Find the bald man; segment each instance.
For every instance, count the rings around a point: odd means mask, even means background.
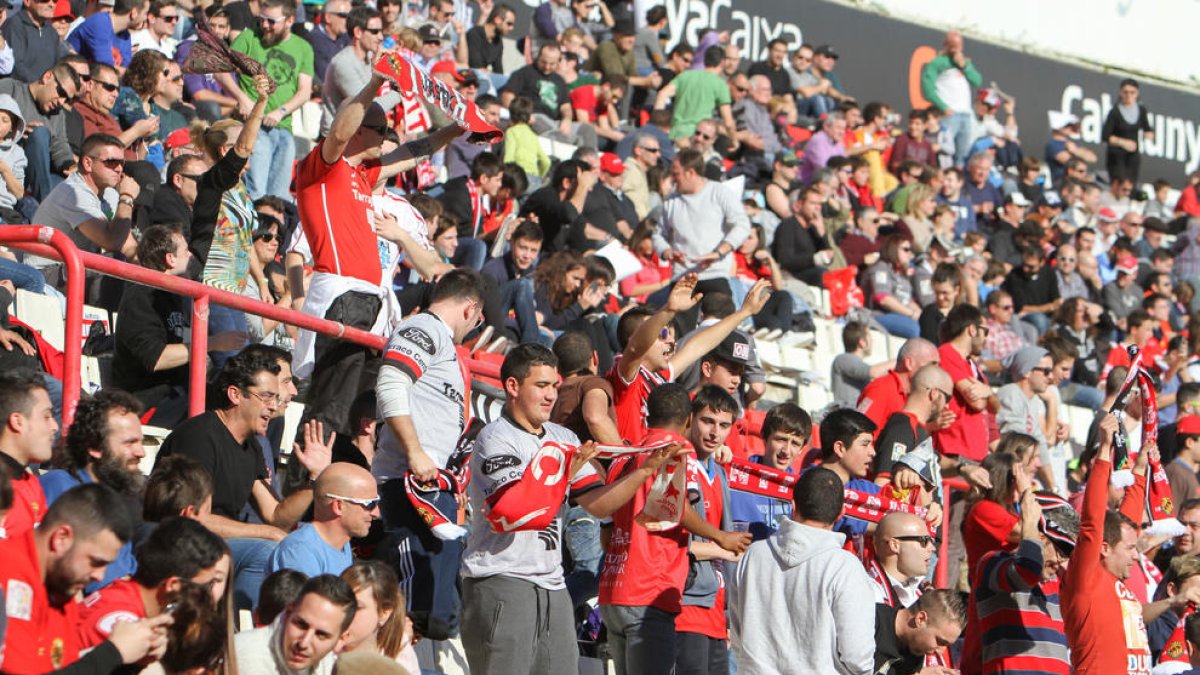
[[[908,607],[915,603],[921,594],[920,585],[929,572],[934,550],[934,541],[923,519],[913,514],[894,512],[886,515],[879,523],[874,536],[876,559],[868,563],[867,568],[876,596],[876,603],[899,608]]]
[[[380,517],[377,485],[369,471],[355,464],[341,462],[331,464],[317,477],[314,487],[313,522],[304,523],[280,542],[268,560],[265,576],[285,567],[303,572],[311,578],[321,574],[339,574],[354,562],[349,542],[352,538],[366,536],[374,520]]]
[[[893,414],[903,408],[912,386],[912,376],[918,370],[928,364],[939,365],[940,357],[936,346],[927,340],[920,338],[910,338],[901,347],[897,354],[895,368],[884,375],[873,380],[864,388],[858,400],[857,408],[875,423],[877,428],[882,430]]]
[[[935,364],[927,364],[912,374],[908,395],[902,408],[891,415],[876,438],[876,453],[874,469],[877,483],[883,484],[889,481],[893,463],[914,449],[929,437],[928,425],[941,417],[953,392],[953,382],[948,373]]]

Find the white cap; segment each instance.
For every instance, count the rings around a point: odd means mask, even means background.
[[[1060,111],[1052,110],[1048,112],[1049,120],[1049,125],[1052,130],[1059,130],[1072,125],[1080,123],[1078,117],[1070,113],[1065,113]]]

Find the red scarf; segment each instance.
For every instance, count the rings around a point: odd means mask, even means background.
[[[1185,635],[1185,625],[1187,618],[1197,611],[1194,603],[1189,602],[1164,647],[1159,658],[1159,664],[1170,663],[1189,664],[1191,650],[1190,645]]]
[[[1143,367],[1143,354],[1134,344],[1127,347],[1131,360],[1128,374],[1110,410],[1110,414],[1123,410],[1130,392],[1137,386],[1142,402],[1142,446],[1158,441],[1158,417],[1154,380]],[[1174,508],[1168,479],[1160,460],[1150,458],[1148,463],[1149,479],[1146,494],[1148,510],[1151,516],[1153,533],[1165,536],[1177,536],[1184,533],[1183,527],[1173,515]],[[1125,442],[1123,430],[1116,434],[1113,465],[1126,470],[1137,453],[1131,453]]]
[[[401,55],[393,52],[384,54],[375,64],[374,71],[394,83],[399,91],[419,93],[427,102],[436,106],[459,126],[469,130],[468,141],[474,143],[495,143],[503,138],[503,132],[486,122],[481,116],[474,102],[468,100],[460,93],[453,90],[443,82],[422,71]]]

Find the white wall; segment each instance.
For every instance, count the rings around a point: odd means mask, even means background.
[[[851,0],[848,4],[931,25],[959,28],[969,35],[975,35],[1016,48],[1027,47],[1037,51],[1149,75],[1189,86],[1200,86],[1200,76],[1194,51],[1196,26],[1200,24],[1200,2],[1194,0],[964,0]]]

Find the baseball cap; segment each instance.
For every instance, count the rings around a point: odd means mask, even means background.
[[[1119,222],[1121,219],[1113,209],[1109,207],[1102,207],[1097,213],[1098,220],[1106,222]]]
[[[826,44],[818,47],[814,52],[815,55],[822,56],[835,59],[835,60],[839,58],[838,54],[831,45]]]
[[[736,330],[728,335],[719,345],[710,352],[710,356],[731,363],[745,365],[750,364],[750,339],[744,332]]]
[[[1061,208],[1063,205],[1060,195],[1055,191],[1045,191],[1038,201],[1038,206],[1046,206],[1056,208]]]
[[[1013,204],[1019,206],[1028,208],[1031,204],[1029,200],[1019,191],[1014,191],[1005,197],[1004,202],[1006,204]]]
[[[456,78],[463,86],[478,86],[478,77],[475,71],[467,68],[457,70]]]
[[[1176,427],[1176,435],[1200,435],[1200,415],[1187,415],[1178,419]]]
[[[439,30],[432,24],[423,24],[418,30],[418,34],[422,42],[422,43],[441,42],[442,40],[442,36]]]
[[[997,107],[1001,104],[1002,100],[995,90],[986,88],[980,91],[979,100],[989,107]]]
[[[615,175],[624,173],[625,167],[619,156],[609,152],[605,152],[601,156],[600,166],[601,170],[607,173]]]
[[[178,148],[187,146],[191,143],[191,139],[189,129],[185,127],[176,130],[170,133],[166,139],[164,145],[165,150],[170,151]]]
[[[800,159],[794,151],[786,150],[776,156],[775,161],[789,167],[794,167],[800,165]]]
[[[63,18],[73,21],[76,17],[69,0],[57,0],[52,18],[57,19]]]
[[[1116,270],[1119,273],[1132,274],[1136,274],[1138,270],[1138,261],[1133,255],[1127,255],[1120,258],[1117,263]]]
[[[456,82],[462,82],[466,79],[460,73],[455,62],[450,60],[442,60],[434,64],[430,69],[430,74],[446,73],[452,76]]]
[[[1072,114],[1053,110],[1048,113],[1050,127],[1053,130],[1060,130],[1067,127],[1079,124],[1079,118]]]

